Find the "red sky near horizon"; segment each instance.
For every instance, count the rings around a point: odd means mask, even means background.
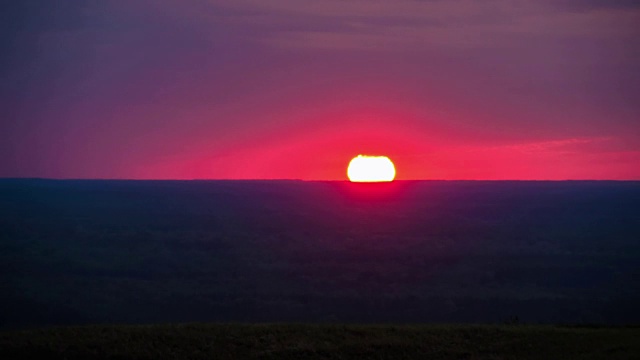
[[[640,5],[630,1],[572,0],[563,1],[505,0],[486,1],[297,0],[119,1],[72,1],[62,5],[43,0],[0,5],[3,48],[10,50],[0,55],[0,109],[0,177],[171,179],[276,179],[345,180],[348,161],[358,154],[387,155],[395,162],[398,179],[640,179],[640,42]]]

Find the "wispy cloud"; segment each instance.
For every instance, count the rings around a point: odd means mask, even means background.
[[[616,140],[612,137],[577,137],[570,138],[536,141],[531,141],[507,144],[500,145],[459,147],[464,152],[498,152],[528,154],[559,154],[564,153],[589,152],[592,145],[602,144]]]
[[[614,5],[608,6],[602,2],[590,2],[583,6],[575,2],[562,2],[521,0],[517,1],[498,0],[486,1],[456,0],[452,1],[380,0],[353,0],[349,1],[327,0],[279,0],[269,1],[247,0],[230,1],[226,0],[210,0],[212,15],[220,21],[234,21],[239,24],[264,28],[258,35],[264,42],[275,46],[313,48],[358,49],[384,49],[413,48],[426,45],[469,46],[490,46],[503,45],[515,40],[522,41],[522,36],[584,37],[597,38],[636,35],[640,32],[636,24],[640,22],[640,7]]]

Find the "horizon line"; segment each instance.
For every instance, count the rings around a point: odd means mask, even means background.
[[[38,180],[61,181],[182,181],[186,182],[205,181],[240,181],[247,181],[251,182],[256,181],[268,181],[309,182],[352,182],[347,179],[304,179],[282,178],[268,178],[264,179],[256,178],[193,178],[189,179],[173,178],[145,178],[141,179],[137,178],[65,178],[43,177],[0,177],[0,181],[7,180]],[[468,182],[499,182],[503,181],[516,182],[569,182],[573,181],[578,182],[596,182],[600,181],[607,182],[638,182],[640,179],[466,179],[463,178],[459,179],[397,179],[390,182],[383,183],[404,182],[423,182],[436,181],[441,182],[445,181]]]

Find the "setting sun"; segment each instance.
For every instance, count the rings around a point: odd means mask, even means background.
[[[358,155],[351,160],[348,167],[347,172],[348,177],[351,182],[389,182],[394,180],[396,172],[394,165],[388,157],[384,156],[376,156]]]

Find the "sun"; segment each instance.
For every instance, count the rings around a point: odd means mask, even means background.
[[[347,173],[348,177],[351,182],[389,182],[394,180],[396,172],[393,162],[387,156],[378,156],[358,155],[351,160],[348,166]]]

